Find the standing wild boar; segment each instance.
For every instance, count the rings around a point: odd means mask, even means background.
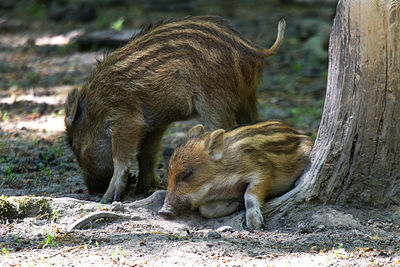
[[[167,216],[174,216],[188,209],[194,210],[198,209],[204,217],[213,218],[227,215],[239,209],[244,203],[246,210],[246,225],[250,228],[260,228],[263,223],[263,219],[260,208],[265,198],[278,196],[290,190],[309,163],[309,157],[313,142],[311,138],[300,133],[294,129],[276,121],[266,121],[225,131],[221,129],[216,130],[210,133],[204,133],[203,125],[198,125],[189,130],[186,142],[175,150],[170,160],[168,168],[168,190],[163,207],[159,210],[160,214]]]
[[[212,128],[227,128],[257,119],[256,90],[260,80],[264,59],[276,53],[282,41],[285,27],[284,19],[279,22],[277,39],[270,49],[265,49],[254,44],[244,38],[225,21],[219,17],[203,16],[178,19],[147,28],[125,45],[104,58],[98,65],[83,88],[71,90],[66,101],[66,114],[65,121],[67,138],[81,168],[85,182],[91,192],[106,192],[101,201],[118,200],[127,183],[126,170],[136,155],[140,172],[135,192],[143,193],[156,184],[155,170],[156,156],[163,133],[171,122],[199,116],[201,120]]]

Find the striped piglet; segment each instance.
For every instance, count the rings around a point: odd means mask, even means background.
[[[246,209],[246,225],[250,228],[260,228],[263,224],[263,218],[260,208],[265,198],[269,198],[281,195],[293,188],[294,184],[309,163],[309,156],[314,143],[311,138],[280,122],[274,121],[266,121],[225,131],[221,129],[205,133],[202,125],[194,126],[187,134],[187,141],[176,149],[171,157],[168,168],[168,190],[163,207],[159,210],[160,214],[171,217],[178,215],[188,209],[194,210],[198,209],[205,218],[214,218],[227,215],[239,209],[244,205]]]

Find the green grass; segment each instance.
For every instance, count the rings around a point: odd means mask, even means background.
[[[120,17],[120,18],[110,24],[110,28],[118,31],[122,30],[123,26],[123,24],[125,20],[123,17]]]
[[[41,20],[45,18],[46,13],[46,9],[44,4],[33,1],[33,3],[28,6],[28,12],[35,18],[39,20]]]
[[[14,172],[15,165],[13,161],[11,161],[4,164],[4,170],[6,174],[6,180],[9,185],[15,185],[17,182],[17,176]]]
[[[39,167],[42,173],[44,173],[48,176],[52,175],[51,174],[51,170],[49,162],[49,156],[45,153],[42,151],[40,153],[45,162],[44,163],[40,163],[40,165]]]
[[[10,256],[8,251],[4,246],[1,251],[2,251],[2,253],[6,254],[9,258]]]
[[[55,222],[58,222],[59,218],[59,214],[57,209],[53,209],[51,215],[51,220]]]
[[[42,249],[44,249],[46,247],[54,247],[58,246],[58,243],[55,242],[55,233],[54,231],[50,232],[46,230],[45,233],[46,236],[44,240],[43,239],[43,244]]]
[[[9,122],[8,121],[8,112],[6,111],[4,112],[0,111],[1,121],[5,123]]]

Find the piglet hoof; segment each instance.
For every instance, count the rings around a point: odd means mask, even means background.
[[[165,217],[169,217],[169,218],[174,216],[175,214],[171,206],[165,203],[164,204],[160,210],[157,212],[161,215]]]
[[[116,201],[118,200],[118,196],[116,190],[112,187],[110,186],[102,198],[100,202],[102,204],[110,204],[114,201]]]
[[[261,228],[264,224],[263,216],[262,215],[260,209],[253,209],[246,211],[246,226],[250,229],[261,229]]]
[[[113,198],[108,197],[104,196],[103,197],[100,202],[102,204],[111,204],[111,203],[119,201],[120,197],[120,194],[116,193],[115,192]]]
[[[100,201],[100,204],[110,204],[110,201],[103,197]]]

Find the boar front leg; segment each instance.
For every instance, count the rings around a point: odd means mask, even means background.
[[[242,203],[238,201],[221,200],[219,201],[209,202],[200,206],[199,211],[202,216],[206,218],[216,218],[226,216],[240,209],[242,205]]]
[[[144,126],[136,122],[123,122],[127,126],[114,127],[112,135],[112,146],[114,170],[109,186],[100,203],[108,203],[111,201],[117,201],[120,197],[126,187],[128,178],[126,173],[130,164],[131,160],[134,159],[138,149],[138,145],[144,128]]]
[[[150,188],[157,186],[157,180],[155,172],[155,168],[157,163],[157,154],[159,150],[160,145],[163,134],[167,127],[168,126],[163,126],[154,131],[145,133],[140,143],[140,150],[137,157],[138,161],[139,169],[139,173],[138,182],[136,186],[135,192],[140,194],[147,193]]]

